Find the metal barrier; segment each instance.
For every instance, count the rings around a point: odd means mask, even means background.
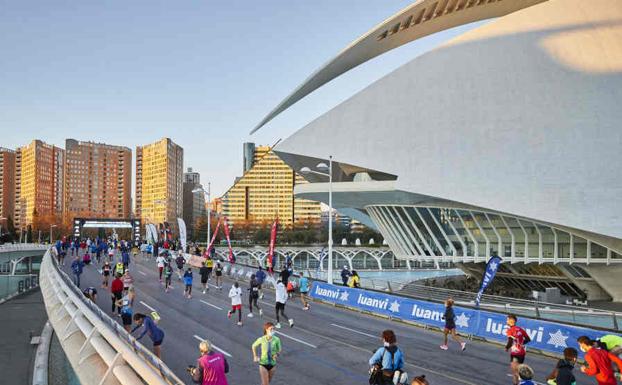
[[[95,304],[86,298],[65,273],[59,269],[56,261],[48,250],[44,257],[41,266],[40,285],[49,319],[70,362],[82,384],[109,384],[132,385],[136,384],[177,385],[183,383],[165,364],[131,336],[122,326],[107,315]]]
[[[47,250],[49,247],[49,245],[36,244],[30,243],[18,243],[14,244],[10,243],[6,243],[1,245],[0,246],[0,252],[24,251],[31,250]]]
[[[33,274],[28,274],[26,275],[0,275],[0,303],[1,303],[15,296],[35,288],[38,287],[38,276]]]

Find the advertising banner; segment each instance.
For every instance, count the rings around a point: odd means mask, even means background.
[[[310,292],[311,297],[325,301],[400,319],[441,328],[444,327],[444,306],[440,304],[359,289],[333,285],[315,281]],[[566,347],[573,347],[579,350],[576,340],[579,336],[586,335],[594,339],[608,333],[591,329],[578,327],[557,323],[526,318],[519,315],[517,325],[526,330],[532,340],[527,346],[527,350],[531,347],[552,353],[561,354]],[[456,316],[455,323],[459,333],[470,334],[490,340],[507,341],[506,330],[506,315],[493,312],[454,306]]]
[[[186,226],[184,220],[181,218],[177,218],[179,229],[179,231],[180,241],[183,252],[186,252],[186,240],[187,242]]]
[[[228,245],[229,251],[229,262],[234,263],[235,263],[235,257],[234,257],[230,239],[230,234],[226,216],[224,219],[223,227]]]
[[[489,260],[486,267],[480,288],[477,294],[475,304],[478,308],[480,303],[482,294],[489,284],[493,281],[497,271],[498,267],[501,262],[501,258],[497,256],[492,256]]]

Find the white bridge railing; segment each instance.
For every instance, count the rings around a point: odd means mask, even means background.
[[[14,243],[16,244],[8,243],[0,245],[0,252],[11,252],[18,251],[41,250],[45,250],[50,247],[47,245],[38,244],[30,243]]]
[[[177,385],[183,383],[165,364],[126,332],[120,325],[101,310],[97,305],[86,299],[79,289],[73,284],[67,275],[58,268],[56,261],[52,254],[49,250],[44,257],[41,266],[40,285],[49,319],[67,356],[82,385],[96,384],[103,385],[141,385],[145,384],[158,385]]]

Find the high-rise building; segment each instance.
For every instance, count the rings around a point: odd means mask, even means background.
[[[302,199],[294,199],[293,192],[295,185],[307,182],[272,152],[270,146],[259,146],[254,148],[253,155],[253,165],[243,176],[239,178],[223,197],[222,213],[233,223],[246,222],[255,223],[270,222],[278,215],[280,223],[288,228],[297,223],[310,223],[319,224],[321,211],[319,203]],[[246,143],[244,147],[246,157],[246,147]]]
[[[255,143],[249,142],[245,142],[247,143],[243,143],[243,174],[247,172],[253,165],[255,161]]]
[[[52,223],[58,220],[63,212],[64,157],[65,151],[58,147],[43,142],[39,140],[34,140],[29,144],[17,149],[15,161],[15,205],[14,210],[16,227],[23,227],[34,224],[38,225],[38,220],[42,223]]]
[[[0,147],[0,218],[13,218],[14,214],[15,190],[15,151]],[[4,224],[4,219],[0,219],[0,229]]]
[[[187,233],[191,238],[194,234],[194,230],[197,220],[201,217],[206,215],[205,197],[202,191],[193,192],[193,190],[200,189],[202,188],[200,181],[200,174],[197,172],[193,172],[193,168],[188,168],[186,173],[184,173],[183,194],[183,218],[187,228]]]
[[[157,142],[136,148],[136,204],[135,211],[137,217],[141,218],[142,223],[150,223],[157,224],[168,222],[171,228],[177,228],[177,218],[181,217],[183,212],[183,149],[169,138],[163,138]]]
[[[89,142],[83,142],[72,139],[67,139],[65,149],[65,183],[64,204],[65,212],[72,216],[77,216],[97,218],[129,218],[131,213],[131,150],[125,147]]]

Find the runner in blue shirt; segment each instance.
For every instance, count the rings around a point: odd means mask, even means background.
[[[187,298],[191,298],[192,287],[193,279],[193,274],[191,268],[189,267],[183,276],[185,287],[184,295],[188,296],[187,297]]]
[[[156,356],[160,359],[161,351],[161,345],[163,341],[164,336],[164,332],[160,329],[150,317],[140,313],[135,313],[133,319],[136,325],[131,332],[132,333],[142,326],[144,326],[144,331],[135,339],[140,340],[147,333],[151,339],[153,343],[153,351]]]
[[[310,289],[309,287],[309,283],[308,278],[305,277],[303,272],[300,272],[299,287],[301,301],[303,305],[303,310],[309,310],[309,303],[307,299],[307,296]]]
[[[259,298],[262,299],[263,297],[263,293],[262,286],[266,278],[266,274],[263,270],[261,266],[260,265],[257,272],[255,275],[256,280],[259,286]]]

